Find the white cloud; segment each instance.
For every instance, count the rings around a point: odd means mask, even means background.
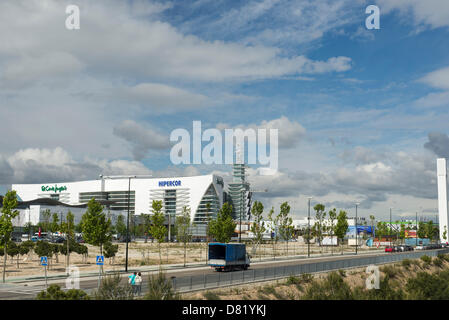
[[[126,120],[114,127],[113,131],[114,135],[126,140],[130,144],[132,148],[132,152],[135,160],[142,160],[147,154],[151,150],[163,150],[169,148],[169,135],[165,135],[158,132],[150,128],[146,128],[139,124],[131,120]]]
[[[427,0],[423,1],[419,0],[377,0],[377,2],[380,6],[381,14],[397,10],[404,18],[408,23],[412,22],[421,28],[425,26],[433,28],[444,27],[449,27],[449,2],[445,0]]]
[[[154,83],[141,83],[136,86],[124,89],[120,95],[124,101],[136,103],[144,106],[154,111],[164,113],[183,110],[184,109],[190,110],[204,107],[208,102],[208,98],[204,95],[192,93],[188,91],[162,84]]]
[[[244,130],[250,128],[257,130],[258,129],[267,129],[267,136],[269,133],[269,129],[278,129],[279,145],[280,148],[286,148],[284,149],[292,148],[298,144],[302,140],[306,133],[306,129],[302,125],[296,121],[292,121],[284,116],[279,117],[281,118],[270,120],[271,121],[264,120],[259,124],[238,125],[234,126],[224,123],[218,123],[216,127],[221,130],[235,128],[239,128]]]
[[[436,88],[445,89],[449,89],[449,67],[444,67],[446,68],[439,69],[429,73],[420,79],[419,81]]]
[[[4,184],[23,183],[57,182],[62,181],[77,181],[98,178],[99,174],[151,174],[151,170],[147,169],[141,162],[122,160],[111,160],[113,161],[92,159],[76,160],[64,149],[58,147],[53,149],[42,149],[34,148],[22,149],[6,158],[9,165],[9,173],[6,180],[5,178],[0,182]]]

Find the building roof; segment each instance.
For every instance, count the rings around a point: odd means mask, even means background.
[[[36,205],[57,206],[69,207],[78,208],[85,208],[87,207],[87,203],[75,205],[71,205],[49,198],[39,198],[34,200],[26,201],[18,201],[18,205],[17,208],[20,209],[28,208],[31,205]],[[103,200],[95,200],[98,202],[102,205],[106,206],[115,203],[115,201]],[[3,196],[0,195],[0,207],[4,206],[3,205]]]

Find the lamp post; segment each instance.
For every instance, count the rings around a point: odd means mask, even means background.
[[[127,223],[126,240],[126,244],[125,265],[125,272],[129,271],[128,270],[128,253],[129,233],[129,226],[130,206],[130,182],[132,178],[139,178],[152,177],[152,175],[147,175],[143,176],[143,175],[139,176],[135,175],[125,176],[104,176],[100,174],[100,178],[103,179],[128,179],[128,186],[127,217]]]
[[[312,197],[308,197],[308,258],[310,258],[310,209],[311,201]]]
[[[416,225],[416,231],[415,236],[416,242],[415,247],[416,247],[418,243],[418,239],[417,236],[418,238],[417,232],[418,234],[418,214],[416,211],[416,222],[415,227]]]
[[[357,218],[358,220],[358,205],[361,204],[357,202],[355,205],[356,205],[356,210],[355,227],[355,239],[356,241],[355,250],[356,248],[355,252],[357,256],[358,253],[358,233],[357,226],[358,228],[358,223]]]

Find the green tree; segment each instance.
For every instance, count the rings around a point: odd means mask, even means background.
[[[57,213],[53,213],[52,218],[51,225],[50,223],[49,230],[53,233],[59,231],[60,227],[59,222],[59,218]]]
[[[103,253],[103,248],[104,244],[111,241],[111,232],[110,234],[111,223],[110,219],[107,219],[105,214],[103,211],[103,206],[93,198],[88,202],[86,213],[83,216],[82,223],[82,227],[83,237],[86,243],[96,246],[100,246],[100,255],[104,254]]]
[[[401,239],[401,242],[402,244],[405,238],[405,226],[406,225],[402,224],[400,226],[399,238]]]
[[[232,205],[225,202],[222,207],[219,211],[215,219],[212,219],[209,224],[209,233],[216,241],[220,242],[227,243],[231,240],[232,236],[235,232],[236,224],[232,218]]]
[[[43,213],[42,211],[42,216],[43,220],[41,224],[40,222],[41,231],[43,231],[48,232],[49,230],[51,214],[51,212],[49,209],[45,209]]]
[[[273,252],[273,256],[275,260],[276,254],[276,245],[279,238],[278,225],[279,221],[277,216],[274,215],[274,208],[272,207],[269,212],[268,215],[268,220],[269,220],[272,231],[274,233],[274,237],[272,237]]]
[[[252,215],[254,221],[251,225],[251,229],[250,229],[253,234],[253,242],[252,255],[255,255],[258,246],[259,246],[263,239],[263,235],[266,231],[265,224],[263,220],[263,213],[264,207],[262,203],[258,201],[255,201],[251,209]]]
[[[329,225],[328,230],[330,231],[331,235],[331,253],[333,256],[333,236],[335,235],[335,231],[336,227],[335,222],[337,218],[337,214],[336,209],[335,207],[334,209],[330,210],[328,214],[329,214]]]
[[[374,215],[370,215],[369,219],[370,218],[371,225],[371,229],[373,241],[374,241],[375,236],[374,227],[375,221],[375,217]]]
[[[118,245],[114,245],[110,242],[106,242],[104,246],[104,254],[105,258],[109,258],[110,260],[110,264],[112,264],[114,257],[115,259],[116,254],[118,251]]]
[[[316,236],[317,236],[319,242],[320,248],[322,244],[323,235],[326,229],[326,227],[324,223],[324,220],[326,216],[325,207],[323,204],[317,204],[313,207],[316,213],[316,220],[314,227]]]
[[[177,240],[183,243],[184,251],[184,268],[186,265],[186,252],[187,242],[190,242],[192,237],[191,230],[192,225],[191,223],[190,212],[191,214],[190,208],[184,206],[181,214],[177,218],[176,216],[177,234]]]
[[[158,244],[158,248],[160,261],[160,265],[162,264],[161,249],[161,243],[164,242],[167,233],[167,229],[164,224],[165,218],[162,212],[162,201],[153,200],[152,205],[152,210],[153,214],[151,218],[150,234],[157,240]]]
[[[14,261],[14,257],[17,256],[17,268],[19,268],[19,253],[20,255],[19,247],[15,242],[11,241],[8,244],[7,249],[7,253]]]
[[[0,243],[3,247],[4,252],[3,271],[3,283],[5,282],[6,270],[7,248],[10,241],[11,235],[13,228],[12,219],[16,217],[19,213],[19,211],[14,209],[17,207],[18,203],[16,191],[10,189],[5,195],[3,199],[3,206],[1,210],[2,214],[0,217]]]
[[[444,242],[447,242],[447,227],[445,224],[444,229],[442,236],[442,237],[444,240]]]
[[[417,234],[420,239],[426,238],[427,230],[426,232],[426,227],[424,222],[420,221],[418,225],[418,229]]]
[[[335,229],[335,233],[341,245],[342,251],[341,253],[343,254],[343,241],[348,229],[347,213],[345,211],[341,210],[340,211],[337,218],[337,223]]]
[[[115,227],[116,231],[119,235],[120,236],[125,236],[126,238],[126,231],[127,229],[124,216],[121,214],[117,217],[117,221]]]
[[[73,242],[75,233],[75,228],[74,217],[73,213],[69,210],[67,213],[66,220],[65,222],[61,222],[61,232],[65,233],[66,235],[66,240],[64,244],[65,246],[65,250],[61,251],[61,253],[65,252],[66,256],[66,267],[68,268],[70,264],[70,244]]]
[[[289,215],[291,209],[288,203],[289,202],[283,202],[280,207],[280,212],[278,215],[277,219],[279,222],[279,232],[280,236],[286,243],[286,252],[288,256],[288,243],[291,238],[292,238],[293,232],[292,219]]]

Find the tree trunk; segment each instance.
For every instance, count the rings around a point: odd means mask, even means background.
[[[5,242],[4,249],[4,255],[3,270],[3,283],[5,283],[6,266],[7,252],[7,247]]]
[[[184,242],[184,267],[186,267],[186,242]]]

